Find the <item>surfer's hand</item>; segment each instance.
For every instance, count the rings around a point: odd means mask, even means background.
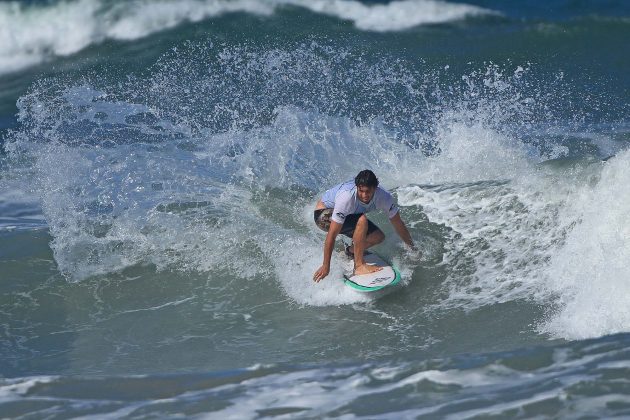
[[[330,268],[324,265],[323,265],[314,273],[313,280],[316,282],[318,282],[324,278],[329,274]]]

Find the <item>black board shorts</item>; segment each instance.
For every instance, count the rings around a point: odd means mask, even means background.
[[[333,211],[330,207],[325,209],[320,209],[314,210],[314,221],[319,228],[327,232],[330,226],[330,219]],[[345,220],[342,226],[340,233],[348,237],[352,238],[354,232],[359,218],[363,214],[351,214],[346,216]],[[380,230],[377,225],[376,225],[368,219],[368,223],[367,236],[373,232]]]

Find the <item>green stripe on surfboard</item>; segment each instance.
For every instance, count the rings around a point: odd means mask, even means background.
[[[381,286],[374,287],[370,287],[362,286],[353,282],[347,278],[344,277],[344,283],[355,290],[365,292],[371,292],[380,290],[384,288],[396,285],[400,281],[401,277],[400,273],[397,269],[392,266],[392,270],[393,270],[395,274],[395,278],[391,283]]]

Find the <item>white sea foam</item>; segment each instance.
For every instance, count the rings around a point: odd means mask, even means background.
[[[546,191],[544,185],[551,184],[536,170],[537,159],[525,147],[506,135],[487,128],[482,122],[464,123],[452,116],[443,120],[437,133],[441,151],[439,155],[426,158],[416,173],[415,185],[404,185],[397,189],[398,201],[403,206],[419,206],[432,223],[449,228],[442,262],[449,274],[443,285],[448,291],[448,297],[440,303],[442,308],[453,306],[469,309],[520,299],[531,299],[537,296],[539,287],[536,275],[539,271],[562,230],[558,225],[553,213],[563,202],[554,198],[553,187]]]
[[[0,402],[5,402],[14,400],[18,396],[24,396],[34,387],[40,384],[45,384],[53,382],[59,378],[55,376],[35,376],[31,377],[27,377],[11,379],[3,379],[0,383]]]
[[[512,183],[491,183],[487,182],[434,187],[405,187],[398,190],[399,203],[406,206],[420,206],[431,222],[448,227],[450,233],[445,245],[446,252],[442,264],[446,266],[449,274],[443,285],[448,289],[448,298],[439,304],[443,307],[454,306],[469,309],[516,300],[546,299],[546,295],[540,293],[540,273],[563,231],[554,215],[563,202],[555,202],[540,191],[527,192]]]
[[[284,0],[283,2],[304,7],[314,12],[325,14],[352,21],[357,28],[361,30],[383,32],[404,30],[420,25],[442,23],[461,20],[466,18],[484,15],[496,14],[496,12],[476,6],[465,4],[433,0],[409,0],[395,1],[385,4],[367,5],[358,1],[348,0]]]
[[[18,1],[0,2],[0,74],[14,72],[43,62],[57,56],[67,56],[78,52],[91,45],[98,44],[106,40],[135,40],[176,26],[186,22],[197,22],[229,13],[242,12],[262,16],[270,16],[279,7],[287,5],[306,8],[314,12],[333,16],[354,22],[358,29],[373,31],[397,31],[424,24],[453,21],[494,12],[474,6],[430,0],[410,0],[398,1],[383,5],[368,6],[354,0],[269,0],[265,1],[249,0],[138,0],[115,3],[104,0],[65,0],[45,5],[25,5]]]
[[[463,370],[448,370],[442,371],[430,369],[412,373],[399,368],[401,378],[391,379],[375,383],[371,375],[378,376],[381,368],[360,370],[355,368],[337,367],[333,370],[324,370],[312,369],[249,379],[237,385],[241,388],[246,385],[246,391],[232,399],[233,404],[212,414],[227,418],[256,418],[261,407],[297,407],[301,415],[306,416],[325,417],[358,401],[364,401],[368,398],[378,399],[385,395],[420,386],[426,387],[453,386],[459,390],[494,385],[504,386],[504,382],[512,381],[518,373],[497,364],[477,369]],[[416,416],[429,414],[439,409],[440,405],[409,410]],[[229,384],[214,391],[233,391],[236,385]],[[343,390],[343,392],[330,392],[331,389]],[[287,390],[287,384],[291,384],[291,389]]]
[[[408,181],[423,184],[467,183],[491,180],[509,180],[525,177],[532,173],[538,157],[530,155],[527,149],[513,138],[489,128],[482,121],[464,122],[456,113],[439,121],[436,139],[440,145],[441,152],[438,156],[426,159],[421,166],[421,170],[415,169],[415,178]],[[480,114],[478,118],[484,118]]]
[[[570,232],[562,249],[553,254],[548,272],[547,284],[549,292],[558,296],[558,309],[541,329],[555,336],[571,339],[580,339],[630,331],[630,310],[627,305],[630,292],[630,201],[630,151],[625,151],[604,164],[599,180],[595,179],[577,188],[563,212],[563,217],[569,220],[575,220],[575,226]]]
[[[489,179],[503,179],[507,182],[461,182],[484,174],[483,162],[484,146],[478,144],[479,152],[469,149],[472,161],[481,163],[468,174],[466,167],[466,144],[459,144],[455,150],[462,151],[461,160],[451,161],[447,147],[444,154],[428,159],[426,166],[428,179],[437,185],[408,186],[397,189],[399,203],[404,206],[420,206],[431,222],[451,228],[443,263],[447,266],[449,274],[444,284],[449,295],[439,306],[473,309],[498,303],[522,300],[532,301],[550,308],[548,319],[539,325],[540,331],[565,339],[582,339],[630,331],[630,312],[627,308],[630,272],[627,262],[630,257],[629,227],[630,195],[626,188],[630,183],[630,151],[623,152],[607,162],[586,164],[553,175],[532,167],[526,153],[513,150],[507,155],[514,169],[510,172],[509,165],[490,173]],[[489,141],[489,162],[503,162],[509,148]],[[446,184],[438,182],[442,169],[456,180],[458,170],[462,175],[458,183]]]

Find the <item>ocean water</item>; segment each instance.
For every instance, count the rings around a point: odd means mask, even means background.
[[[630,137],[630,4],[625,1],[507,1],[204,0],[54,0],[0,2],[0,418],[128,417],[289,418],[472,418],[625,417],[630,415]],[[341,244],[334,253],[330,276],[316,285],[311,276],[321,263],[324,236],[312,223],[312,208],[323,191],[369,167],[394,195],[420,252],[407,252],[383,215],[369,215],[388,236],[376,250],[402,269],[402,285],[378,297],[354,292],[339,281],[343,259]]]

